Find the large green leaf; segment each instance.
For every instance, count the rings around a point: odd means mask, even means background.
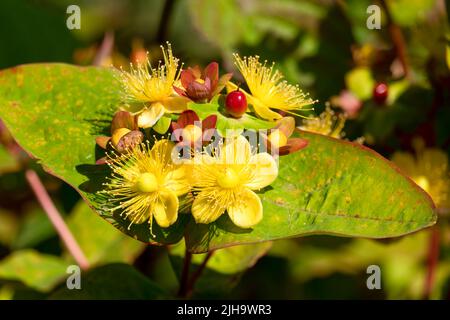
[[[113,300],[136,299],[161,299],[168,298],[168,294],[156,284],[137,271],[130,265],[116,263],[103,266],[89,271],[81,276],[81,289],[77,290],[69,290],[64,284],[49,297],[51,299],[66,300],[64,299],[98,300],[109,299]]]
[[[214,223],[209,225],[197,224],[191,222],[186,233],[188,247],[194,252],[202,252],[235,244],[250,243],[319,233],[361,237],[380,238],[400,236],[434,224],[436,220],[434,204],[429,196],[409,179],[402,175],[394,165],[373,151],[358,144],[338,140],[321,135],[305,132],[298,132],[299,136],[310,141],[308,147],[298,152],[280,158],[278,178],[266,191],[260,194],[264,208],[264,219],[252,229],[241,229],[235,226],[226,214]]]
[[[88,203],[104,218],[122,231],[144,242],[175,243],[181,240],[187,216],[183,216],[176,224],[166,229],[159,228],[155,223],[153,227],[154,238],[151,234],[147,224],[135,225],[128,229],[129,222],[120,217],[120,212],[111,213],[102,209],[103,200],[98,193],[109,171],[106,165],[95,165],[95,160],[103,155],[95,144],[95,137],[109,134],[109,127],[113,114],[119,106],[121,99],[121,87],[113,68],[79,67],[62,64],[36,64],[20,66],[0,72],[0,116],[18,143],[29,153],[38,160],[48,172],[60,178],[75,188]]]
[[[15,252],[0,262],[0,279],[14,280],[22,282],[31,288],[41,291],[47,291],[51,289],[59,282],[67,276],[66,271],[69,264],[60,258],[55,256],[42,254],[33,250],[21,250]]]

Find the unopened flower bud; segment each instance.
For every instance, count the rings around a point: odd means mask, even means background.
[[[114,131],[111,140],[111,142],[115,149],[117,146],[121,138],[128,133],[132,131],[126,128],[120,128],[115,130]]]
[[[143,141],[144,136],[142,132],[138,130],[134,130],[134,131],[129,132],[120,138],[119,142],[117,144],[116,149],[121,153],[125,152],[128,149],[132,149],[138,145]]]

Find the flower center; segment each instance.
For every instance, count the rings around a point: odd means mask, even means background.
[[[421,188],[427,192],[429,192],[430,186],[428,179],[424,176],[418,176],[418,177],[413,180],[421,187]]]
[[[158,188],[158,183],[157,179],[154,174],[147,172],[142,174],[139,178],[136,183],[137,190],[141,192],[146,193],[155,192]]]
[[[234,170],[230,168],[226,168],[224,173],[220,174],[218,178],[217,177],[217,182],[221,188],[229,189],[234,188],[239,185],[240,181],[239,176]]]
[[[206,83],[205,82],[203,79],[199,78],[195,79],[196,82],[202,84]]]
[[[199,127],[195,125],[187,125],[182,131],[182,137],[184,142],[195,142],[201,138],[202,136],[202,129]]]
[[[285,134],[279,130],[276,130],[269,134],[268,139],[270,143],[270,145],[276,148],[279,148],[285,146],[287,143],[287,138]]]

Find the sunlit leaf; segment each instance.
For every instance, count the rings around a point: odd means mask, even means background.
[[[121,87],[114,70],[110,68],[80,67],[61,64],[37,64],[17,67],[0,72],[0,117],[16,140],[29,154],[38,159],[46,171],[62,179],[77,190],[86,201],[103,217],[122,231],[144,242],[173,243],[178,242],[182,236],[186,217],[182,217],[176,224],[166,229],[153,225],[154,238],[147,224],[129,226],[129,222],[120,216],[120,212],[113,213],[103,210],[104,199],[97,192],[103,189],[102,184],[110,173],[106,165],[96,165],[95,161],[105,154],[95,145],[95,137],[109,134],[112,116],[121,104]]]
[[[409,179],[402,175],[393,164],[371,150],[360,145],[306,132],[300,132],[299,136],[309,141],[308,147],[300,151],[280,158],[279,175],[274,183],[260,194],[264,208],[264,216],[262,222],[250,229],[242,229],[235,226],[226,214],[214,223],[209,225],[190,223],[187,233],[187,247],[194,252],[202,252],[235,244],[250,243],[311,234],[329,234],[360,237],[381,238],[400,236],[434,224],[436,220],[435,208],[429,196]]]

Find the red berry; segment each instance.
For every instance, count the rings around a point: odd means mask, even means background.
[[[385,103],[387,99],[388,95],[388,86],[384,83],[377,83],[373,90],[373,98],[376,103],[381,105]]]
[[[236,118],[239,118],[246,112],[247,108],[247,102],[245,94],[238,89],[235,91],[233,91],[229,93],[226,97],[225,105],[226,107],[227,112],[232,116]]]

